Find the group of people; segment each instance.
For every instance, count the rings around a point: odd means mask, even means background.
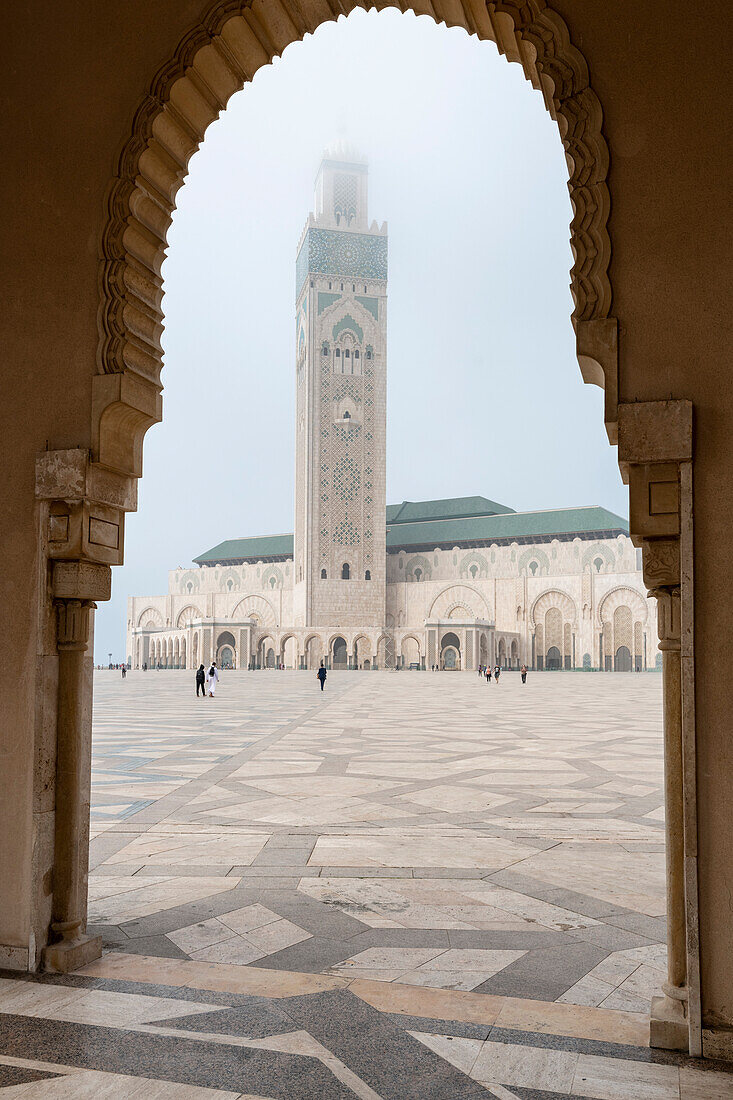
[[[499,681],[501,669],[497,663],[492,670],[491,666],[487,666],[479,665],[478,670],[479,679],[484,676],[487,682],[492,681],[492,675],[497,684]],[[522,684],[526,684],[528,670],[526,665],[522,665],[520,671]]]
[[[219,677],[219,672],[214,660],[207,671],[202,663],[196,673],[196,696],[209,697],[214,697]]]
[[[213,661],[207,671],[202,663],[196,673],[196,696],[209,697],[214,697],[219,677],[219,672],[215,661]],[[500,678],[501,668],[497,664],[493,669],[489,666],[479,665],[478,670],[479,678],[485,676],[487,683],[494,679],[497,684]],[[327,675],[327,670],[322,660],[315,676],[319,682],[321,691],[323,691]],[[521,665],[521,680],[525,685],[527,677],[527,665]],[[434,671],[436,666],[432,666]]]

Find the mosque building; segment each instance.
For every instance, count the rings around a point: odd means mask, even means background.
[[[195,568],[170,571],[168,595],[128,599],[127,654],[132,667],[192,668],[215,659],[222,667],[314,669],[322,662],[333,669],[472,669],[489,664],[507,668],[641,670],[658,666],[655,601],[646,597],[639,558],[624,519],[598,506],[521,513],[481,496],[386,505],[387,226],[368,221],[368,171],[366,162],[346,146],[338,146],[326,152],[316,179],[314,208],[301,235],[296,262],[296,462],[294,533],[230,539],[198,556]]]

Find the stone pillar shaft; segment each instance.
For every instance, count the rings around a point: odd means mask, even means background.
[[[660,632],[660,647],[663,652],[664,758],[665,794],[665,832],[667,907],[668,981],[664,988],[666,994],[678,1000],[686,1000],[686,955],[684,865],[682,736],[679,589],[654,591],[658,601]]]
[[[88,811],[85,796],[84,726],[88,687],[85,674],[91,614],[96,605],[89,599],[59,599],[57,603],[58,685],[57,704],[57,744],[53,900],[51,930],[57,940],[44,950],[44,969],[65,972],[78,968],[101,954],[101,937],[88,937],[85,932],[86,872],[86,854],[82,849],[88,837],[83,817]]]

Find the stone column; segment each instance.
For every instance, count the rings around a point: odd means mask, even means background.
[[[680,588],[675,586],[652,589],[649,593],[657,598],[659,636],[663,659],[665,821],[667,909],[667,980],[663,985],[663,997],[654,999],[652,1010],[652,1040],[655,1045],[665,1046],[680,1030],[685,1041],[687,1036],[686,1011],[687,991],[684,852],[683,762],[682,750]]]
[[[630,489],[630,531],[633,544],[642,549],[644,581],[657,601],[658,630],[663,661],[666,876],[668,971],[661,995],[651,1000],[650,1045],[699,1055],[702,1051],[697,888],[696,751],[694,710],[688,699],[685,711],[682,678],[682,642],[686,645],[688,688],[694,684],[691,469],[693,456],[692,407],[688,401],[668,401],[619,404],[619,458],[622,474]]]
[[[58,651],[57,747],[53,901],[51,932],[59,939],[44,950],[43,962],[46,970],[68,972],[101,956],[101,937],[90,937],[85,934],[86,882],[87,855],[81,848],[87,843],[88,805],[84,799],[83,778],[85,771],[83,726],[88,703],[85,664],[89,635],[91,614],[96,605],[89,600],[57,600]]]
[[[95,598],[109,599],[110,569],[100,564],[56,561],[53,573],[53,594],[56,611],[58,665],[53,886],[51,942],[43,951],[43,969],[56,972],[69,972],[101,956],[102,938],[86,935],[90,760],[91,756],[91,656],[89,652]]]

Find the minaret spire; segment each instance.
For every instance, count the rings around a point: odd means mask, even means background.
[[[385,616],[386,524],[385,490],[387,230],[368,224],[368,165],[357,151],[341,143],[325,151],[316,179],[315,206],[302,236],[296,264],[296,485],[294,563],[295,575],[294,608],[295,626],[364,629],[376,645]]]

